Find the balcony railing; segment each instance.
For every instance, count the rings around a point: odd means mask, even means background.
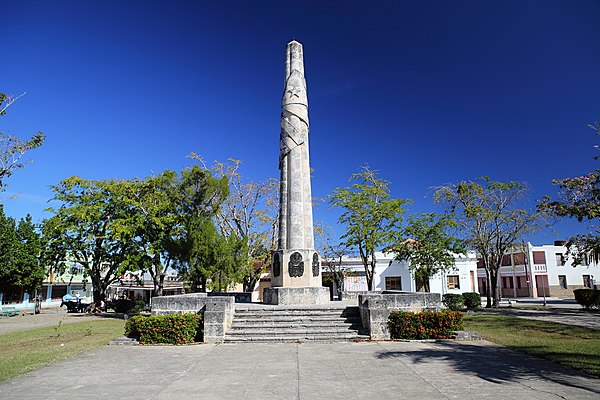
[[[500,268],[500,274],[503,276],[510,275],[513,273],[521,275],[521,274],[525,274],[525,267],[521,265],[522,266],[504,266]]]
[[[533,273],[543,273],[547,272],[547,268],[545,264],[534,264],[533,267]]]

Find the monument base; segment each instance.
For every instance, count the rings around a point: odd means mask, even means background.
[[[263,289],[263,303],[275,305],[305,305],[326,304],[330,302],[330,289],[327,287],[272,287]]]

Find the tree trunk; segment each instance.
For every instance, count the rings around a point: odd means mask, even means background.
[[[490,272],[490,280],[493,303],[492,302],[492,307],[497,308],[498,306],[498,270],[495,270]]]
[[[488,271],[487,267],[485,270],[486,274],[486,308],[490,308],[492,307],[491,294],[491,287],[490,282],[491,282],[489,269]]]
[[[165,275],[166,274],[162,273],[159,275],[158,290],[158,296],[163,296],[164,281]]]
[[[93,292],[93,299],[94,303],[98,303],[102,300],[104,300],[105,294],[105,292],[102,284],[102,280],[98,272],[93,269],[92,270],[90,276],[92,282]]]
[[[252,276],[246,278],[243,283],[243,288],[244,292],[253,292],[258,282],[259,277],[257,276]]]

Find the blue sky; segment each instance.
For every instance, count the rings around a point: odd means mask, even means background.
[[[192,162],[185,156],[194,151],[209,160],[233,157],[244,161],[243,172],[254,180],[277,177],[280,102],[282,93],[285,43],[294,38],[304,44],[309,103],[311,160],[314,196],[323,197],[346,182],[365,162],[391,182],[392,196],[415,200],[410,212],[434,211],[431,187],[486,175],[494,179],[527,181],[532,189],[531,200],[556,192],[550,180],[583,174],[597,168],[593,147],[600,140],[587,125],[600,118],[600,1],[493,1],[261,1],[5,1],[1,4],[4,36],[0,69],[0,91],[10,94],[26,93],[0,120],[0,132],[28,137],[41,130],[48,136],[45,144],[30,155],[35,161],[9,179],[8,195],[18,196],[3,203],[7,214],[19,218],[30,212],[38,222],[49,214],[42,212],[52,194],[48,187],[74,174],[88,179],[144,177],[168,168],[178,170]],[[585,231],[587,225],[568,222],[530,237],[538,245]],[[338,213],[322,204],[315,209],[315,218],[332,224]]]

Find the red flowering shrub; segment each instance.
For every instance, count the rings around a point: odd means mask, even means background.
[[[389,317],[388,324],[391,339],[444,339],[451,338],[454,331],[462,329],[462,313],[455,311],[448,311],[436,312],[428,311],[416,313],[399,311],[391,311]]]
[[[127,320],[125,327],[125,335],[129,337],[138,338],[140,344],[189,344],[198,341],[203,341],[203,320],[201,315],[195,314],[166,314],[168,315],[150,316],[135,316]]]

